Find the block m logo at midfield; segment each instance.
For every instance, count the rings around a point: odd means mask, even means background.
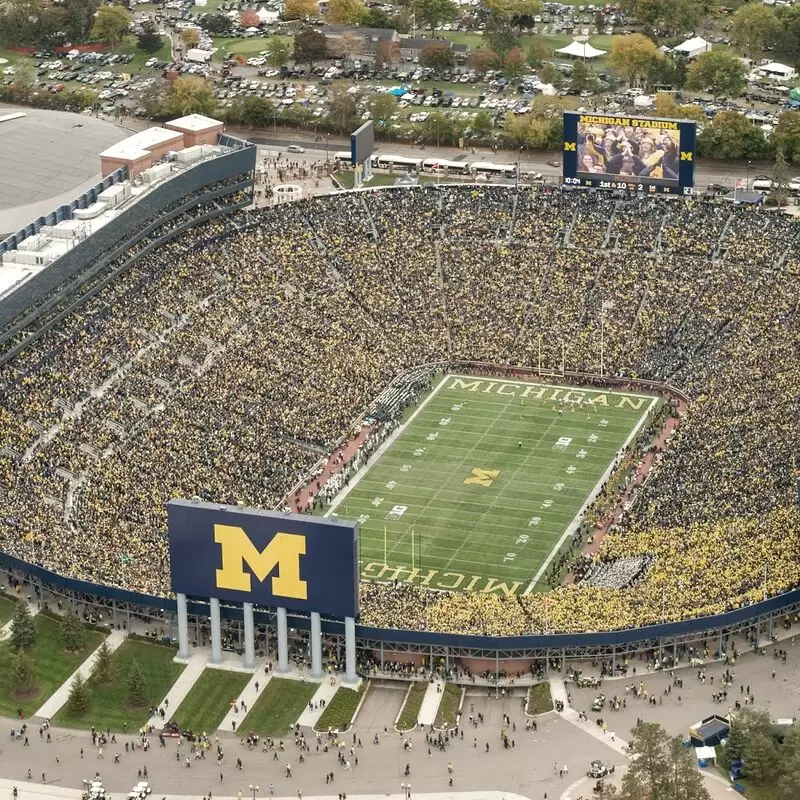
[[[470,476],[463,481],[464,484],[471,485],[478,485],[486,487],[491,486],[494,481],[498,476],[500,471],[498,470],[486,470],[478,468],[474,468]]]
[[[271,580],[271,589],[274,596],[302,600],[308,600],[307,582],[300,578],[301,559],[306,553],[306,535],[282,532],[276,533],[263,550],[258,550],[242,527],[214,524],[214,539],[221,549],[221,568],[216,570],[216,588],[250,593],[253,575],[261,584],[277,569]],[[250,570],[245,572],[245,565]]]

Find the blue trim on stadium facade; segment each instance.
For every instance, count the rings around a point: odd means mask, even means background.
[[[498,651],[518,650],[613,647],[686,635],[722,630],[768,616],[800,603],[800,589],[795,589],[762,602],[721,614],[677,622],[606,632],[499,637],[407,630],[356,625],[357,638],[390,645],[409,644],[428,647]],[[102,597],[110,600],[174,612],[177,606],[174,599],[148,595],[62,576],[38,566],[30,564],[0,551],[0,565],[46,584],[50,584],[71,592]],[[342,620],[322,619],[322,631],[327,634],[344,635],[345,626]],[[209,613],[207,602],[189,599],[188,608],[189,614],[207,617]],[[291,628],[309,629],[309,617],[289,614],[288,621]],[[256,624],[270,624],[274,611],[257,608],[254,615]],[[227,619],[241,619],[241,607],[222,605],[221,616]]]

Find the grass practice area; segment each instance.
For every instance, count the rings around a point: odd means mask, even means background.
[[[17,602],[11,598],[3,596],[0,596],[0,627],[2,627],[11,620]]]
[[[251,731],[263,736],[278,737],[286,737],[297,720],[319,687],[318,683],[311,683],[288,679],[272,677],[260,693],[257,700],[237,729],[241,731],[243,735]]]
[[[251,678],[250,674],[210,668],[206,668],[178,708],[171,716],[182,730],[190,730],[196,733],[216,731],[230,709],[232,704],[239,696]]]
[[[397,728],[402,731],[412,730],[416,725],[418,720],[420,708],[428,686],[427,681],[419,681],[412,684],[396,724]]]
[[[176,652],[171,648],[140,641],[126,640],[111,656],[113,682],[107,685],[101,685],[90,679],[88,683],[91,699],[90,711],[87,715],[79,718],[70,716],[65,705],[54,717],[54,725],[84,728],[91,724],[102,730],[123,731],[135,731],[149,720],[149,707],[159,705],[186,666],[173,662]],[[125,701],[128,685],[128,677],[134,660],[138,663],[143,676],[148,704],[137,708],[127,708]]]
[[[35,642],[28,652],[32,660],[39,692],[33,696],[20,700],[13,699],[10,692],[12,684],[12,668],[14,653],[8,640],[0,644],[0,716],[16,717],[18,708],[22,709],[26,717],[32,716],[51,694],[63,684],[81,663],[97,648],[104,637],[102,633],[86,630],[85,635],[85,648],[77,653],[65,652],[60,641],[60,621],[38,614],[34,619],[36,634]]]
[[[461,687],[452,683],[445,683],[439,708],[435,720],[434,727],[439,728],[452,727],[455,723],[461,701],[462,691]]]
[[[399,436],[355,483],[332,511],[345,519],[359,519],[361,573],[365,579],[410,580],[435,588],[522,594],[535,588],[568,529],[613,462],[618,451],[656,406],[656,397],[484,378],[447,376],[412,416]]]
[[[327,705],[316,725],[315,730],[322,732],[330,729],[344,731],[349,728],[361,699],[367,690],[368,682],[363,680],[358,690],[340,687],[332,699]]]
[[[549,682],[544,682],[534,685],[529,689],[527,709],[527,714],[534,715],[545,713],[553,710],[553,704]]]

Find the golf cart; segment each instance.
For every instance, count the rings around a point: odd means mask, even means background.
[[[590,766],[587,772],[587,777],[594,778],[603,778],[613,773],[614,769],[613,767],[609,768],[600,760],[593,760],[590,764]]]
[[[605,696],[601,693],[593,700],[591,708],[593,712],[598,712],[602,710],[605,704]]]

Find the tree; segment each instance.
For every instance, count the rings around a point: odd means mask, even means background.
[[[398,104],[396,99],[392,94],[386,93],[382,93],[373,95],[370,104],[370,110],[375,126],[384,130],[389,128],[391,117],[397,112]]]
[[[765,157],[767,150],[767,143],[762,131],[738,112],[728,111],[717,114],[710,124],[706,125],[698,137],[699,155],[724,160],[759,159]]]
[[[73,652],[79,651],[83,648],[85,640],[85,629],[80,619],[77,615],[67,611],[61,619],[59,632],[62,646],[66,651]]]
[[[147,695],[145,683],[143,675],[137,661],[134,660],[128,675],[125,701],[128,706],[135,708],[143,707],[147,705]]]
[[[389,13],[380,7],[376,6],[368,9],[368,16],[365,20],[364,24],[368,27],[389,29],[393,28],[393,20]]]
[[[140,94],[139,101],[140,107],[144,110],[146,117],[153,119],[165,115],[165,106],[169,93],[169,86],[165,80],[156,78],[153,84],[149,86]]]
[[[641,34],[630,34],[625,36],[613,36],[611,52],[608,62],[611,67],[617,70],[630,86],[637,78],[647,73],[653,61],[664,56],[652,40]]]
[[[742,94],[746,86],[746,68],[744,64],[733,52],[726,50],[712,50],[701,55],[689,65],[687,77],[687,86],[692,89],[701,90],[709,89],[715,97],[722,96],[737,97]]]
[[[34,644],[36,637],[36,629],[28,604],[24,601],[18,602],[13,615],[10,641],[12,648],[19,651],[28,649]]]
[[[104,639],[97,651],[91,675],[93,682],[100,685],[110,685],[113,681],[112,658],[112,654],[107,642]]]
[[[363,24],[369,15],[369,12],[360,0],[330,0],[326,17],[327,24],[333,24],[353,26]]]
[[[751,731],[747,737],[744,752],[745,763],[748,777],[757,783],[763,783],[774,776],[778,763],[778,755],[772,735],[761,730]]]
[[[215,13],[202,18],[199,23],[202,28],[212,34],[220,35],[228,33],[232,27],[232,23],[230,19],[227,15],[220,13]]]
[[[423,123],[421,132],[424,141],[436,144],[437,147],[444,145],[454,145],[458,139],[456,126],[454,121],[445,116],[442,112],[437,110],[432,112]]]
[[[399,46],[396,42],[389,40],[382,40],[377,43],[375,51],[375,60],[376,66],[381,67],[387,66],[400,61],[400,53]]]
[[[145,25],[137,37],[137,47],[144,52],[151,54],[158,52],[161,48],[163,44],[163,40],[154,25]]]
[[[796,800],[800,795],[800,726],[793,725],[785,739],[781,751],[781,775],[778,780],[777,790],[779,800]]]
[[[529,48],[527,55],[529,65],[533,67],[539,67],[543,61],[552,55],[553,49],[545,37],[539,35],[535,35],[530,38]]]
[[[669,738],[662,726],[652,723],[640,723],[632,731],[631,747],[637,755],[630,761],[628,770],[623,777],[620,800],[639,800],[643,798],[668,798],[679,797],[683,800],[710,800],[710,796],[695,765],[693,752],[684,748],[680,737]]]
[[[776,13],[779,24],[780,31],[778,39],[778,47],[785,58],[792,62],[800,62],[800,6],[795,5],[791,6],[782,6],[776,9]]]
[[[517,79],[523,75],[526,69],[527,63],[526,58],[520,47],[513,47],[505,56],[503,66],[505,74],[512,79]]]
[[[273,104],[268,99],[259,97],[248,97],[243,99],[240,111],[240,123],[255,127],[265,127],[272,123],[274,117],[275,109]]]
[[[36,0],[10,0],[0,5],[0,47],[9,48],[21,45],[36,43],[38,36],[38,24],[40,9],[40,3]]]
[[[200,31],[196,28],[185,28],[181,30],[180,38],[182,42],[188,49],[196,47],[200,40]]]
[[[24,95],[28,94],[36,88],[37,82],[37,74],[34,66],[31,61],[27,60],[19,60],[14,67],[15,70],[12,85],[17,91]]]
[[[703,3],[696,0],[629,0],[625,4],[625,8],[631,12],[638,22],[650,31],[662,31],[672,36],[694,28],[705,15]]]
[[[267,39],[265,44],[266,58],[269,65],[273,67],[280,67],[284,66],[288,63],[291,53],[289,41],[287,38],[279,36],[272,36]]]
[[[782,151],[787,162],[794,164],[800,164],[800,111],[784,111],[780,116],[772,134],[772,141],[775,148]]]
[[[563,77],[561,72],[551,63],[547,63],[542,65],[540,72],[540,77],[543,83],[551,85],[558,88],[563,84]]]
[[[597,87],[597,79],[594,73],[584,61],[579,60],[575,63],[571,79],[571,89],[573,93],[579,94],[583,91],[595,91]]]
[[[774,12],[770,7],[757,3],[741,6],[733,16],[730,33],[732,42],[742,50],[746,56],[754,59],[759,56],[765,45],[773,45],[777,42],[780,32],[780,25]]]
[[[317,17],[319,14],[319,8],[316,0],[286,0],[282,14],[283,19],[288,20],[292,20],[299,19],[303,20],[312,17]]]
[[[67,704],[67,712],[71,717],[78,718],[84,717],[89,713],[91,700],[89,690],[86,682],[79,670],[75,676],[71,684]]]
[[[357,109],[357,102],[354,95],[341,88],[334,89],[329,103],[328,118],[334,129],[340,132],[349,132],[356,128],[360,122]]]
[[[338,37],[332,46],[336,49],[337,54],[345,61],[352,61],[354,56],[362,51],[364,41],[361,37],[352,32],[345,32]]]
[[[433,36],[440,26],[446,22],[450,22],[455,18],[458,11],[458,6],[451,0],[413,0],[412,7],[418,24],[430,27]]]
[[[35,672],[32,660],[25,650],[19,650],[12,663],[12,687],[13,691],[20,695],[32,692],[37,687]]]
[[[472,132],[479,138],[484,139],[490,135],[493,129],[493,123],[490,114],[485,110],[480,110],[475,116],[472,121],[471,128]]]
[[[419,56],[419,62],[422,66],[427,67],[436,71],[441,71],[452,68],[455,63],[455,56],[450,46],[445,44],[430,44],[421,49]]]
[[[195,113],[213,117],[217,110],[217,101],[211,84],[201,77],[189,75],[180,76],[173,84],[166,102],[166,110],[171,114],[182,116]]]
[[[482,75],[489,70],[496,68],[499,63],[498,55],[488,48],[479,48],[470,53],[466,61],[466,65],[471,69]]]
[[[246,29],[252,27],[258,28],[261,24],[261,20],[256,10],[251,8],[249,8],[241,11],[239,18],[241,26]]]
[[[66,14],[67,32],[72,42],[84,42],[89,38],[92,28],[95,14],[100,4],[98,0],[65,0],[63,7]]]
[[[112,47],[119,43],[129,30],[131,22],[131,15],[124,7],[116,5],[112,6],[103,5],[98,9],[91,33],[92,38],[102,41]]]
[[[327,54],[326,38],[323,34],[313,30],[309,29],[296,35],[294,41],[294,60],[299,63],[307,63],[313,68],[314,63],[325,58]]]

